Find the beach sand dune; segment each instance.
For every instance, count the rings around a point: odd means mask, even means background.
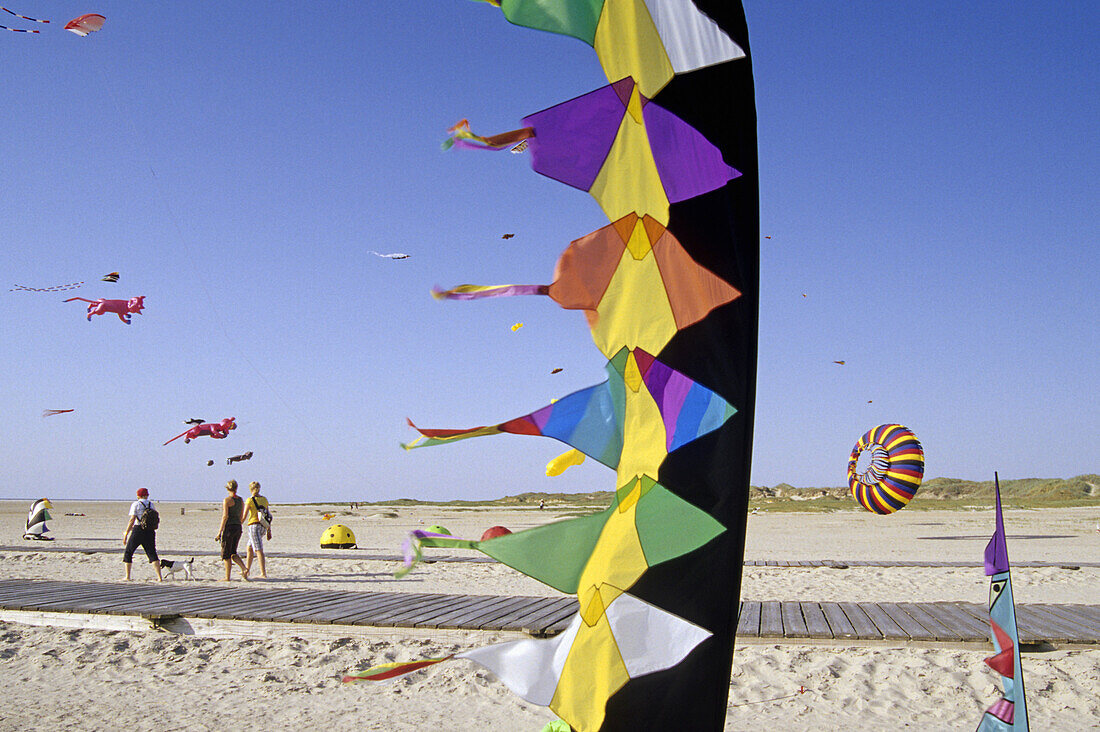
[[[220,730],[250,722],[264,728],[421,730],[436,727],[538,731],[554,715],[515,696],[488,672],[462,661],[443,664],[392,682],[341,685],[340,675],[379,663],[434,657],[501,639],[496,633],[454,632],[428,638],[373,630],[341,637],[303,625],[263,638],[220,638],[0,624],[0,671],[10,684],[0,708],[0,730],[48,727],[66,729]],[[990,651],[977,648],[740,643],[735,655],[726,730],[931,729],[973,728],[981,711],[997,698],[996,677],[982,662]],[[749,517],[748,559],[973,562],[972,567],[745,567],[742,597],[755,600],[986,602],[989,585],[979,563],[992,526],[989,512],[914,511],[884,518],[855,512],[828,514],[761,514]],[[481,562],[426,562],[402,581],[393,578],[398,561],[366,557],[396,557],[409,530],[440,523],[457,535],[476,538],[492,524],[520,530],[574,514],[569,508],[463,509],[422,506],[365,507],[277,505],[267,586],[309,589],[487,594],[558,595],[554,591],[501,565]],[[128,502],[55,502],[51,544],[20,540],[28,502],[0,502],[0,544],[18,548],[0,551],[0,578],[121,581],[121,534]],[[1100,726],[1100,649],[1027,652],[1024,661],[1032,729],[1080,729]],[[1070,566],[1100,561],[1095,512],[1085,508],[1005,512],[1012,561],[1046,561]],[[216,583],[221,567],[216,556],[217,504],[165,504],[157,543],[164,557],[180,559],[196,552],[197,585]],[[1013,569],[1017,603],[1095,603],[1100,569],[1052,567]],[[353,528],[361,549],[324,552],[317,545],[323,529],[337,521]],[[139,555],[133,571],[136,583],[153,581],[153,574]],[[294,559],[286,554],[320,555]]]
[[[391,682],[343,685],[338,677],[345,671],[380,663],[433,657],[495,640],[494,635],[471,633],[462,644],[395,638],[392,642],[358,638],[309,638],[224,640],[167,634],[55,629],[0,624],[0,666],[8,683],[0,728],[7,730],[50,729],[223,730],[247,725],[260,729],[418,730],[435,729],[539,730],[554,715],[514,696],[488,672],[464,661],[443,664]],[[744,645],[736,653],[725,730],[939,730],[970,729],[997,693],[982,651],[916,648],[836,648],[789,645]],[[1033,730],[1076,730],[1097,726],[1100,709],[1095,690],[1100,682],[1100,650],[1026,654],[1025,664]]]

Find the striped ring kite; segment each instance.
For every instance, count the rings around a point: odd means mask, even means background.
[[[890,514],[904,507],[913,497],[920,485],[924,471],[924,455],[920,444],[913,432],[899,424],[884,424],[873,428],[863,435],[852,450],[848,466],[848,483],[853,496],[866,510],[880,514]],[[871,451],[871,463],[864,472],[859,473],[857,465],[860,455],[866,451]]]

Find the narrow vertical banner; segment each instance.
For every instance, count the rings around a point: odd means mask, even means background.
[[[699,321],[677,332],[656,357],[662,362],[715,392],[738,410],[721,428],[670,453],[661,464],[658,481],[673,493],[708,513],[727,530],[698,550],[651,568],[631,590],[632,594],[714,633],[674,668],[631,680],[609,701],[604,730],[670,729],[721,730],[725,722],[739,605],[752,450],[757,360],[759,273],[759,197],[755,97],[747,23],[740,2],[696,0],[702,22],[677,26],[690,35],[679,37],[683,51],[715,47],[715,30],[727,46],[739,49],[728,60],[677,74],[651,99],[687,123],[720,151],[723,161],[741,174],[720,188],[686,200],[670,203],[667,227],[694,261],[740,292],[739,297],[709,312]],[[648,2],[649,7],[659,6],[665,19],[689,2]]]
[[[1003,695],[982,716],[976,732],[1025,732],[1029,729],[1018,635],[998,478],[995,472],[996,518],[995,531],[985,550],[984,561],[986,575],[990,577],[989,611],[992,640],[996,653],[984,661],[1002,677]]]
[[[533,170],[594,197],[608,218],[608,225],[574,240],[562,256],[550,285],[465,285],[433,293],[442,300],[462,300],[544,294],[562,307],[584,310],[597,349],[607,361],[608,381],[506,422],[465,429],[422,429],[408,449],[503,433],[553,437],[615,471],[616,502],[599,520],[578,519],[478,543],[477,548],[526,574],[578,597],[579,611],[567,632],[552,640],[524,641],[455,655],[490,668],[523,699],[548,706],[575,730],[723,729],[739,605],[748,498],[755,398],[759,289],[759,195],[754,87],[745,15],[740,3],[718,0],[491,0],[512,23],[575,37],[593,47],[609,84],[523,118],[521,129],[490,136],[475,135],[466,119],[452,127],[445,148],[507,149],[529,154]],[[548,541],[551,531],[575,540]],[[437,539],[421,536],[414,550]]]

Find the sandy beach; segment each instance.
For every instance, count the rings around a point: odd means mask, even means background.
[[[64,729],[95,729],[121,725],[142,729],[225,729],[249,718],[271,728],[408,729],[461,725],[492,729],[538,729],[554,715],[514,696],[488,672],[463,662],[444,664],[390,683],[342,685],[342,673],[393,660],[413,660],[491,643],[500,638],[491,633],[455,633],[413,638],[398,629],[336,638],[296,625],[293,635],[236,639],[1,624],[0,667],[16,683],[0,709],[0,729],[24,729],[45,723]],[[897,729],[950,729],[974,727],[982,710],[996,698],[995,675],[982,663],[988,649],[936,646],[740,643],[735,655],[726,730]],[[762,513],[750,516],[745,559],[970,561],[974,567],[744,568],[743,599],[902,602],[946,601],[985,602],[989,584],[978,563],[991,530],[991,513],[979,511],[903,511],[886,518],[854,511],[829,513]],[[499,564],[464,562],[425,563],[401,581],[392,577],[398,562],[364,556],[396,557],[408,530],[439,524],[458,536],[475,537],[494,524],[518,530],[574,515],[568,507],[466,508],[419,506],[276,505],[267,586],[307,589],[555,596],[556,592]],[[20,540],[29,501],[0,501],[0,544],[19,548],[0,552],[0,578],[122,581],[121,539],[128,502],[55,502],[49,544]],[[1012,562],[1039,561],[1065,565],[1012,570],[1017,603],[1096,603],[1100,569],[1073,564],[1100,561],[1095,509],[1006,510]],[[1100,705],[1093,692],[1100,679],[1100,649],[1056,649],[1024,655],[1030,719],[1034,729],[1077,729],[1100,726]],[[156,542],[163,558],[194,557],[197,583],[219,582],[221,562],[213,555],[220,509],[216,503],[158,503],[163,518]],[[337,521],[354,530],[357,550],[325,550],[323,558],[289,558],[287,554],[319,554],[322,530]],[[133,570],[134,582],[156,581],[139,551]]]

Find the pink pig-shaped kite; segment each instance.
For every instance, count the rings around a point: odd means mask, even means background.
[[[197,425],[174,437],[164,443],[166,445],[175,440],[185,436],[185,443],[189,443],[193,439],[203,436],[209,436],[215,439],[221,439],[226,438],[230,430],[236,429],[235,418],[224,418],[220,423],[205,423]]]
[[[67,299],[63,302],[68,302],[77,300],[89,303],[87,310],[87,318],[90,323],[92,315],[99,315],[109,313],[115,313],[125,324],[130,324],[133,313],[141,314],[144,306],[143,302],[145,296],[136,296],[128,300],[114,299],[104,299],[90,300],[85,298],[77,297]]]

